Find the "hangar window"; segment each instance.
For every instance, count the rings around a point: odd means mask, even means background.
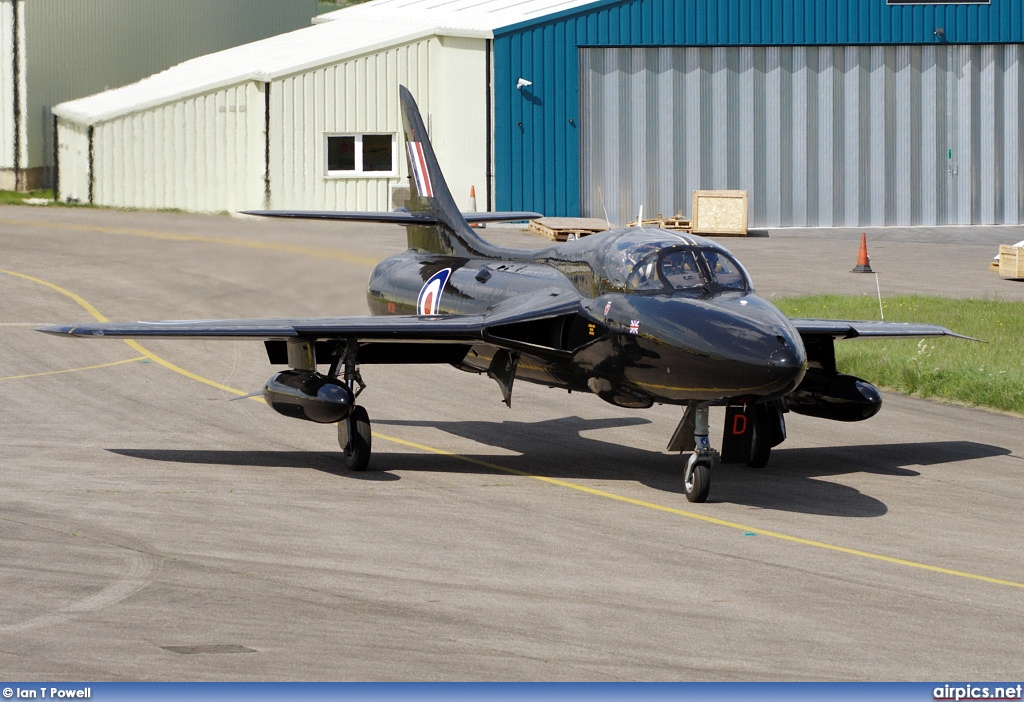
[[[395,173],[395,136],[391,134],[330,134],[325,136],[325,151],[326,175],[331,176],[374,175],[390,175]]]

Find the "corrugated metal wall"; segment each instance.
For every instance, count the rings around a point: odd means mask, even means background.
[[[14,50],[13,27],[13,18],[14,4],[12,0],[0,0],[0,169],[12,169],[14,165],[14,123],[13,54]]]
[[[1024,167],[1024,125],[1018,118],[1024,105],[1024,48],[1020,45],[940,46],[679,48],[583,49],[580,54],[583,116],[581,213],[623,223],[634,216],[642,204],[646,212],[688,213],[693,189],[743,189],[749,192],[751,226],[851,226],[1021,223],[1024,219],[1024,195],[1019,174]]]
[[[59,175],[59,196],[62,201],[90,203],[90,179],[92,175],[90,165],[90,127],[59,119],[57,128],[58,136],[58,149],[61,171]]]
[[[0,188],[15,189],[18,185],[18,178],[23,174],[27,160],[27,135],[25,115],[26,91],[25,46],[25,5],[24,1],[0,0]]]
[[[578,47],[621,46],[857,45],[914,44],[937,46],[968,43],[1024,43],[1024,3],[1019,0],[992,0],[990,4],[969,6],[952,4],[889,6],[885,0],[628,0],[605,0],[586,7],[499,30],[494,40],[495,160],[497,205],[498,209],[536,209],[551,215],[575,215],[579,213],[579,98]],[[534,81],[528,92],[515,89],[519,76]]]
[[[271,179],[271,207],[279,208],[391,210],[390,185],[404,185],[408,178],[397,86],[406,85],[414,95],[436,142],[436,150],[450,188],[461,206],[467,202],[470,185],[484,186],[486,177],[485,122],[485,41],[481,39],[444,39],[433,37],[274,81],[270,87]],[[396,143],[398,175],[382,178],[359,176],[327,176],[324,161],[324,136],[328,133],[362,133],[367,132],[398,134]]]
[[[307,26],[316,12],[316,0],[174,0],[32,0],[25,3],[26,46],[29,87],[27,99],[28,161],[30,166],[52,165],[52,116],[49,109],[55,104],[128,84],[190,58]]]
[[[430,69],[430,108],[431,140],[445,175],[446,181],[458,205],[465,210],[469,204],[470,187],[475,186],[478,197],[478,209],[486,209],[487,169],[489,155],[487,150],[488,136],[487,131],[488,87],[486,77],[488,54],[487,40],[480,39],[441,37],[439,41],[441,51],[432,51]],[[403,175],[407,165],[402,158]]]
[[[217,211],[268,208],[293,209],[391,210],[390,187],[408,182],[397,87],[403,83],[413,92],[433,134],[449,186],[461,206],[467,206],[470,185],[486,186],[486,95],[485,90],[486,40],[433,37],[278,79],[268,84],[249,82],[96,123],[93,127],[90,164],[89,127],[61,119],[58,125],[61,199],[74,198],[93,203],[111,206]],[[325,135],[335,133],[395,133],[397,174],[387,177],[326,175]],[[269,168],[265,126],[269,117]],[[474,93],[467,93],[466,84],[479,87]]]
[[[416,96],[427,95],[429,83],[429,41],[421,41],[273,81],[270,88],[271,178],[270,208],[292,208],[389,210],[389,185],[398,182],[399,178],[327,177],[324,162],[324,137],[325,133],[401,132],[397,83],[405,83]],[[430,101],[419,98],[428,104],[420,106],[426,113]]]
[[[95,125],[92,149],[93,202],[104,205],[153,209],[176,208],[197,211],[236,210],[261,207],[265,166],[263,130],[264,110],[263,83],[249,82]],[[71,164],[71,154],[61,150],[61,198],[76,197],[87,202],[89,193],[72,192],[69,186],[80,182],[81,163]]]

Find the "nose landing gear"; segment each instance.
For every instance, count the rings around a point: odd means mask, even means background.
[[[744,464],[759,469],[767,464],[772,448],[786,439],[786,431],[784,417],[785,405],[783,401],[777,400],[764,403],[726,406],[726,422],[721,455],[710,447],[708,439],[708,421],[709,405],[691,401],[668,446],[668,451],[693,452],[687,461],[684,476],[684,493],[690,502],[705,502],[709,494],[711,469],[720,462]]]
[[[669,451],[693,451],[686,464],[683,481],[684,493],[688,501],[698,503],[706,501],[710,490],[710,475],[712,467],[718,462],[718,454],[709,444],[709,405],[691,402],[667,447]]]

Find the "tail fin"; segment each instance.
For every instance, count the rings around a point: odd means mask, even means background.
[[[408,158],[410,195],[409,210],[415,214],[423,213],[436,221],[437,226],[411,225],[407,227],[408,243],[411,249],[448,255],[489,256],[493,247],[475,233],[457,206],[448,188],[438,163],[418,107],[409,90],[404,86],[400,86],[400,98],[403,117],[406,152]]]

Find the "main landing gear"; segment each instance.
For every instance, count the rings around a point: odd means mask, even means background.
[[[364,406],[354,404],[347,417],[337,422],[338,442],[343,452],[346,467],[353,471],[367,471],[371,455],[372,437],[370,419]],[[329,374],[334,377],[341,375],[351,394],[353,403],[365,387],[356,364],[356,346],[350,343],[343,356],[336,357]]]

